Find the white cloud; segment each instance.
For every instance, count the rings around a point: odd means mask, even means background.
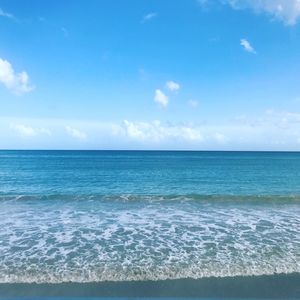
[[[163,93],[160,89],[156,89],[154,99],[154,101],[161,105],[161,106],[166,107],[168,106],[169,100],[168,96]]]
[[[167,89],[168,89],[173,92],[178,91],[180,88],[180,84],[177,83],[173,81],[167,81],[166,84]]]
[[[68,126],[66,126],[65,129],[67,133],[68,134],[74,138],[79,140],[83,140],[82,141],[87,139],[87,134],[84,132],[75,128]]]
[[[252,46],[249,41],[245,39],[241,39],[240,41],[240,45],[244,48],[244,50],[251,53],[256,54],[256,52],[254,48]]]
[[[124,124],[126,131],[127,135],[131,138],[140,140],[144,140],[146,138],[146,134],[144,132],[145,129],[149,129],[147,128],[149,127],[147,123],[141,123],[138,125],[137,125],[134,123],[127,120],[124,120]]]
[[[0,58],[0,82],[8,89],[14,93],[18,95],[20,95],[31,91],[35,88],[30,84],[29,75],[24,71],[17,73],[14,70],[11,64],[6,60],[4,60]]]
[[[152,12],[150,13],[149,13],[144,16],[143,17],[142,22],[144,22],[142,23],[147,22],[157,17],[158,14],[156,12]]]
[[[152,142],[157,143],[161,142],[165,142],[169,140],[184,140],[192,142],[203,142],[203,136],[200,128],[189,125],[163,124],[160,121],[156,120],[152,122],[131,122],[126,119],[123,123],[126,135],[131,139],[138,141],[150,143]]]
[[[29,126],[28,126],[21,124],[12,124],[10,125],[11,129],[15,130],[18,134],[25,137],[28,136],[28,137],[37,135],[37,133],[35,129]]]
[[[198,101],[194,100],[189,100],[188,103],[189,106],[193,108],[197,108],[199,105]]]
[[[126,120],[123,124],[124,134],[137,145],[144,145],[152,148],[165,146],[172,149],[177,148],[203,149],[254,150],[265,150],[269,149],[286,150],[300,150],[300,113],[282,112],[278,112],[269,110],[260,116],[255,118],[248,118],[245,116],[239,117],[234,121],[226,122],[217,125],[205,123],[201,124],[185,123],[172,123],[156,121],[150,122],[135,122]]]
[[[4,11],[1,7],[0,9],[0,17],[4,17],[9,18],[15,20],[16,20],[15,16],[14,15]]]
[[[270,109],[258,115],[250,116],[242,114],[231,120],[225,120],[221,118],[217,121],[210,121],[196,123],[186,122],[163,122],[158,120],[152,121],[142,121],[126,120],[122,122],[109,123],[89,120],[41,119],[22,119],[0,118],[0,148],[27,148],[76,149],[80,148],[91,149],[178,149],[211,150],[281,150],[300,151],[300,113]],[[74,138],[66,139],[67,133]],[[85,141],[79,144],[78,141]],[[18,138],[20,135],[23,139]]]
[[[249,8],[253,10],[257,13],[266,13],[275,18],[283,22],[287,25],[292,25],[296,24],[300,16],[300,0],[219,0],[223,3],[229,4],[232,8],[237,9],[245,9]]]
[[[30,126],[22,124],[16,123],[11,123],[10,126],[10,128],[17,132],[20,136],[25,137],[31,137],[36,136],[40,134],[44,134],[49,136],[51,135],[51,131],[45,128],[34,128]]]

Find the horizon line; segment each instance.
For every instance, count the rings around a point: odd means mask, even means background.
[[[107,151],[114,152],[118,151],[125,152],[257,152],[278,153],[300,153],[300,150],[203,150],[181,149],[1,149],[0,147],[0,151],[75,151],[98,152],[103,152]]]

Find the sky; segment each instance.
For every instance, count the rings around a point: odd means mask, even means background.
[[[203,150],[249,150],[300,151],[300,0],[88,0],[44,0],[0,0],[0,149],[96,149]]]

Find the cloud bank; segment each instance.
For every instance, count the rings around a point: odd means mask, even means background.
[[[0,148],[40,148],[44,146],[50,149],[54,148],[59,149],[65,148],[74,149],[164,149],[216,150],[281,150],[300,151],[300,113],[296,113],[284,111],[275,111],[271,109],[256,117],[249,117],[244,114],[233,119],[213,124],[205,122],[200,123],[186,122],[163,122],[159,120],[147,121],[127,120],[111,123],[83,120],[78,121],[58,119],[40,120],[35,119],[29,120],[16,119],[12,120],[0,118]]]

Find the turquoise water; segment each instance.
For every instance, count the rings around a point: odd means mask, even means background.
[[[69,151],[0,151],[0,295],[15,296],[21,295],[56,296],[77,296],[180,297],[219,297],[268,298],[281,297],[298,298],[300,294],[300,153],[226,152]]]
[[[58,195],[129,195],[184,195],[188,194],[203,195],[294,195],[300,195],[300,153],[219,152],[181,152],[113,151],[0,151],[0,193],[4,195]]]

